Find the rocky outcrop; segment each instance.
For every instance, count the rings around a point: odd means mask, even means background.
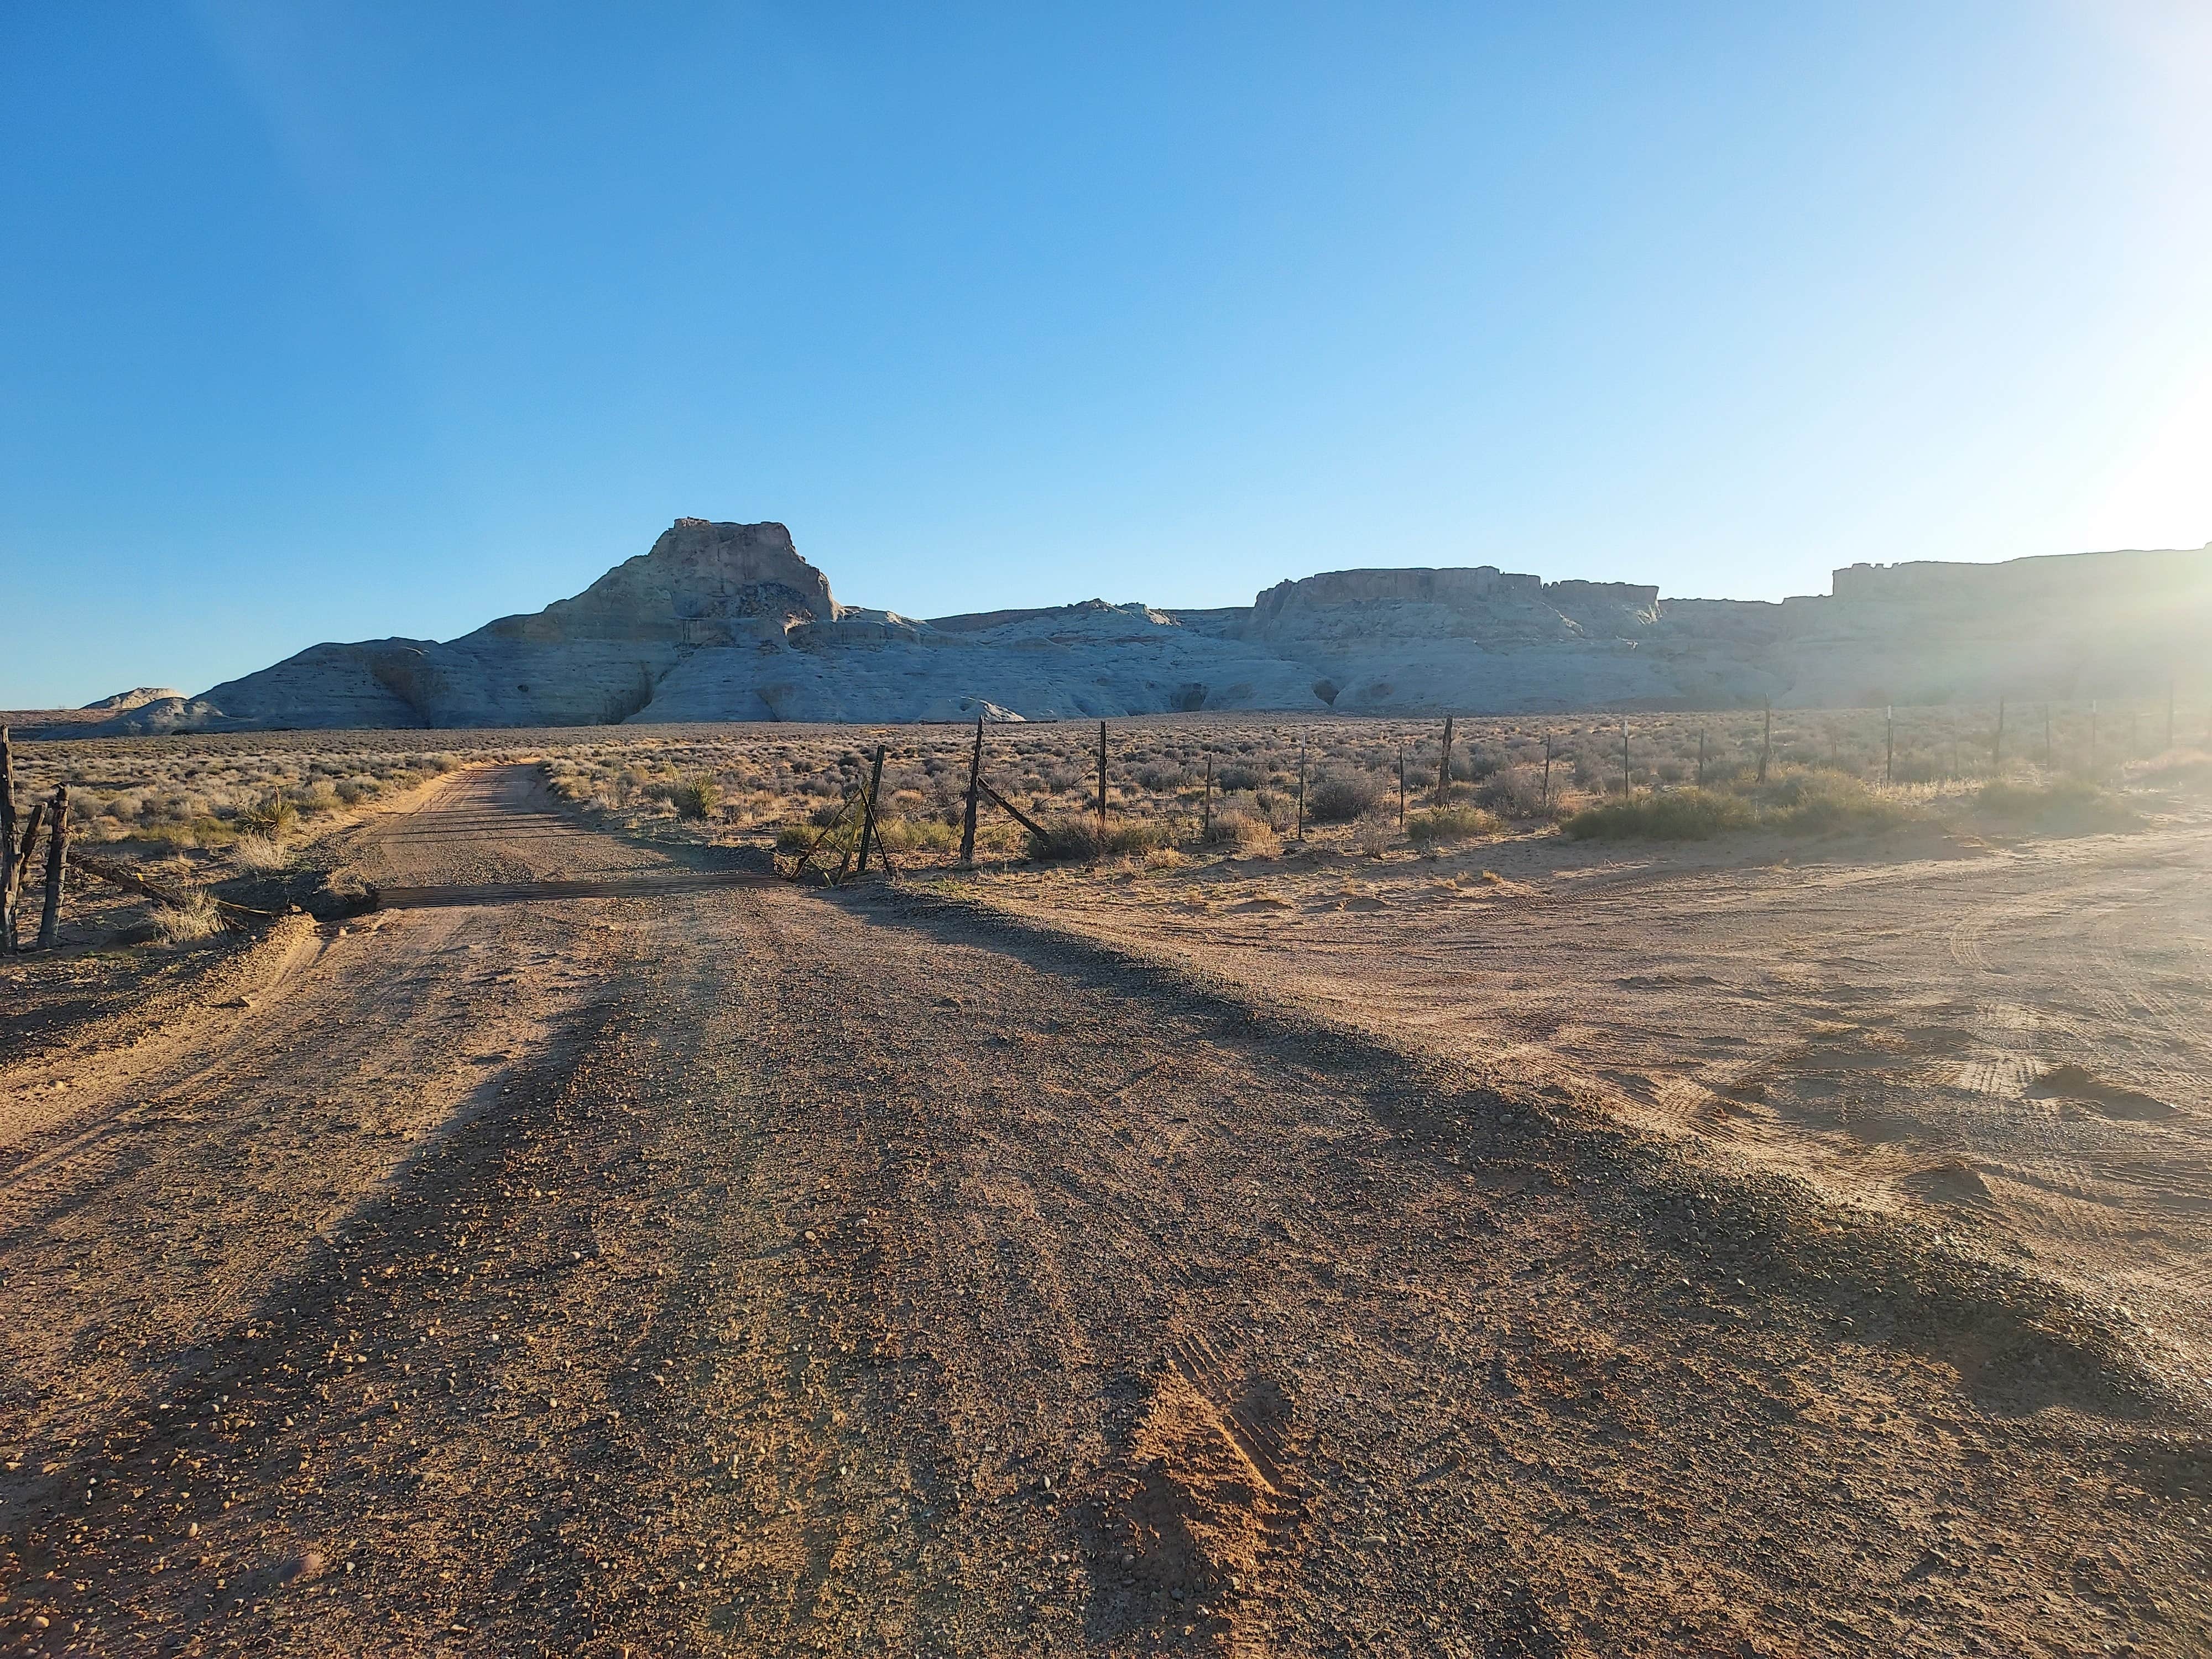
[[[182,699],[184,694],[172,688],[161,687],[139,687],[107,696],[82,706],[82,712],[114,714],[131,711],[155,702]]]
[[[2212,550],[2105,553],[1993,565],[1856,566],[1836,574],[1834,595],[1770,602],[1663,599],[1649,585],[1540,578],[1481,567],[1338,571],[1278,584],[1247,608],[1179,611],[1096,599],[1066,606],[975,613],[926,621],[836,603],[825,576],[799,555],[785,526],[684,520],[580,594],[447,642],[403,639],[321,646],[189,700],[170,694],[121,711],[101,729],[119,732],[332,726],[532,726],[730,720],[816,721],[1065,718],[1221,709],[1498,712],[1602,707],[1858,706],[2029,696],[2060,699],[2145,692],[2202,660],[2212,639]]]

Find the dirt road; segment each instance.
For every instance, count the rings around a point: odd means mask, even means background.
[[[263,948],[257,988],[120,1050],[61,1053],[6,1073],[0,1130],[0,1629],[18,1652],[678,1655],[693,1653],[2191,1653],[2209,1628],[2205,1440],[2184,1407],[2130,1391],[2094,1346],[2002,1309],[1929,1323],[1926,1309],[1968,1307],[1980,1282],[1933,1246],[1886,1279],[1856,1273],[1857,1243],[1819,1214],[1759,1208],[1576,1128],[1567,1092],[1486,1085],[1008,927],[920,904],[654,879],[673,866],[559,817],[525,769],[480,769],[356,838],[354,872],[387,887],[494,890],[320,931],[301,924]],[[496,890],[538,878],[603,886],[538,902]]]

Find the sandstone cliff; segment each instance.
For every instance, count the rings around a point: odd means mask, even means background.
[[[1488,567],[1334,571],[1277,585],[1247,608],[1179,611],[1101,601],[922,620],[836,604],[824,575],[799,555],[785,526],[682,520],[580,594],[447,642],[406,639],[324,645],[190,699],[169,695],[121,712],[102,729],[121,732],[280,727],[519,726],[727,720],[913,720],[1087,717],[1206,709],[1496,712],[1601,707],[1843,706],[2148,694],[2212,653],[2212,550],[2088,554],[1991,565],[1856,566],[1836,573],[1833,595],[1768,602],[1664,599],[1649,585],[1541,579]]]

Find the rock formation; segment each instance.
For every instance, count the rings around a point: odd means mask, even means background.
[[[1101,601],[918,620],[836,603],[823,574],[799,555],[785,526],[682,520],[581,594],[447,642],[401,639],[320,646],[191,699],[167,694],[119,711],[102,729],[119,732],[294,727],[526,726],[731,720],[927,720],[1088,717],[1207,709],[1468,714],[1605,707],[1866,706],[2034,696],[2055,700],[2160,691],[2174,672],[2195,672],[2212,644],[2212,550],[2097,553],[1984,565],[1857,566],[1835,573],[1833,595],[1767,602],[1662,599],[1656,586],[1540,578],[1489,568],[1339,570],[1278,584],[1249,607],[1182,611]]]
[[[183,694],[170,687],[138,687],[100,699],[82,706],[80,712],[91,713],[118,714],[138,708],[153,702],[181,699]]]

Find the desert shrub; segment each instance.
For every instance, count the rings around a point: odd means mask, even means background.
[[[1455,747],[1451,761],[1450,775],[1453,780],[1467,782],[1479,781],[1498,770],[1505,763],[1502,753],[1488,746],[1470,745],[1464,748]]]
[[[1504,817],[1531,818],[1546,815],[1551,807],[1543,793],[1543,778],[1540,770],[1517,766],[1496,772],[1478,784],[1472,793],[1474,805]]]
[[[1395,837],[1393,825],[1383,818],[1369,818],[1360,823],[1354,833],[1353,843],[1357,850],[1369,857],[1380,858],[1384,856]]]
[[[2133,781],[2150,787],[2185,791],[2202,791],[2212,786],[2212,755],[2200,750],[2178,749],[2167,751],[2130,769]]]
[[[2076,834],[2139,828],[2142,817],[2121,799],[2085,780],[2061,779],[2040,785],[1998,781],[1984,785],[1976,796],[1975,808],[1981,816],[2011,824],[2027,825],[2051,833]]]
[[[1561,824],[1567,836],[1580,839],[1636,839],[1683,840],[1705,839],[1728,830],[1748,827],[1757,820],[1753,804],[1736,795],[1692,787],[1609,800],[1570,815]]]
[[[1234,848],[1239,856],[1273,857],[1280,853],[1280,840],[1274,828],[1264,819],[1249,811],[1233,809],[1216,812],[1204,835],[1208,845]]]
[[[1218,767],[1215,775],[1216,785],[1224,793],[1249,792],[1258,789],[1267,780],[1267,775],[1261,768],[1249,763],[1232,762]]]
[[[1892,827],[1912,816],[1905,805],[1878,794],[1857,778],[1829,770],[1809,770],[1785,776],[1765,793],[1761,820],[1784,830],[1798,833],[1822,833]]]
[[[1103,834],[1094,815],[1073,814],[1045,820],[1041,833],[1031,833],[1026,841],[1029,858],[1042,860],[1094,860],[1102,856],[1140,854],[1166,844],[1169,838],[1164,825],[1144,820],[1110,821]]]
[[[1156,762],[1139,766],[1135,774],[1137,781],[1142,788],[1153,793],[1170,793],[1185,787],[1190,780],[1182,765],[1166,762]]]
[[[264,794],[254,804],[239,813],[239,820],[252,835],[272,840],[282,836],[295,826],[299,813],[295,804],[281,791],[272,790]]]
[[[329,780],[319,779],[296,792],[296,804],[301,811],[319,813],[335,811],[341,802],[337,788]]]
[[[1096,818],[1080,814],[1048,818],[1027,836],[1027,853],[1031,859],[1044,860],[1084,860],[1096,859],[1103,848]]]
[[[1497,833],[1504,827],[1493,814],[1477,807],[1455,805],[1432,808],[1408,814],[1406,828],[1408,839],[1421,848]]]
[[[1306,817],[1317,823],[1348,822],[1358,818],[1373,808],[1381,797],[1381,786],[1372,776],[1358,773],[1329,771],[1313,780],[1307,793]]]
[[[683,780],[669,787],[666,798],[680,818],[695,821],[706,819],[720,809],[724,793],[720,784],[711,775],[702,773]]]
[[[150,920],[157,939],[166,945],[173,945],[205,939],[221,930],[220,918],[213,897],[201,890],[187,894],[180,905],[156,905]]]

